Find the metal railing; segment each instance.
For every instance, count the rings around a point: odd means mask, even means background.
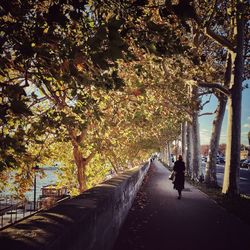
[[[0,196],[0,230],[2,230],[7,227],[23,219],[33,215],[38,212],[45,209],[45,210],[49,208],[54,206],[60,202],[61,202],[70,198],[69,196],[64,197],[51,204],[47,205],[49,206],[44,206],[41,200],[36,201],[36,206],[34,206],[34,202],[32,201],[25,200],[19,201],[14,198],[10,196]],[[34,210],[34,207],[36,207],[36,210]]]
[[[11,196],[1,196],[0,199],[0,229],[13,224],[18,221],[36,212],[38,210],[34,211],[33,209],[34,205],[33,202],[30,202],[26,200],[17,200]],[[36,207],[39,208],[39,200]]]

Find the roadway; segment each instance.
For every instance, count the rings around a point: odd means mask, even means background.
[[[240,168],[240,181],[239,186],[240,184],[240,193],[243,194],[250,196],[250,170],[249,170],[245,168]],[[224,171],[224,164],[217,164],[217,179],[218,185],[222,187],[223,183]],[[205,172],[205,163],[202,163],[203,171],[204,174]]]

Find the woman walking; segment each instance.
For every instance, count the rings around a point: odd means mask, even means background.
[[[175,178],[173,182],[174,186],[174,190],[175,188],[178,192],[178,199],[181,199],[181,193],[184,188],[184,184],[185,178],[184,174],[185,168],[185,163],[184,163],[181,155],[179,155],[178,160],[174,163],[174,167],[173,169],[175,173]]]

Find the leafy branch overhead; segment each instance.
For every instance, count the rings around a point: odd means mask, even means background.
[[[220,82],[223,77],[223,67],[225,52],[219,48],[218,43],[233,51],[233,41],[211,28],[213,21],[217,14],[207,3],[198,3],[198,7],[188,1],[164,1],[119,1],[63,0],[55,1],[5,0],[0,2],[0,84],[1,94],[0,98],[1,158],[0,171],[8,171],[10,167],[21,170],[20,179],[24,180],[32,165],[60,162],[66,174],[62,174],[64,181],[70,184],[73,177],[72,191],[82,191],[101,180],[111,168],[118,172],[147,158],[149,154],[158,149],[167,141],[172,140],[180,133],[180,124],[200,108],[200,103],[191,98],[192,87],[198,84],[209,87],[211,83]],[[228,90],[214,83],[221,92],[228,94]],[[213,37],[217,44],[208,42],[207,37]],[[215,59],[214,50],[222,55]]]

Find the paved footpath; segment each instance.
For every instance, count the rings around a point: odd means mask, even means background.
[[[172,181],[168,180],[169,172],[159,161],[155,160],[145,180],[125,221],[113,250],[197,250],[234,250],[250,250],[250,226],[246,224],[236,217],[230,214],[212,200],[205,194],[187,183],[185,185],[185,189],[181,200],[177,200],[177,191],[173,189]]]

